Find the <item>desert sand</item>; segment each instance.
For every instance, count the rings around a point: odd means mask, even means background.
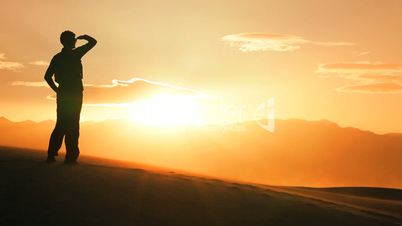
[[[66,165],[62,163],[63,156],[59,156],[57,162],[48,165],[44,160],[46,155],[45,151],[0,147],[0,225],[152,225],[270,225],[274,226],[287,225],[323,225],[327,226],[336,225],[348,226],[402,225],[402,190],[382,188],[319,188],[272,186],[206,177],[170,169],[159,168],[133,163],[82,156],[78,165]]]

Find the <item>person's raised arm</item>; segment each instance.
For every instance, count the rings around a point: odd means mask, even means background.
[[[44,78],[52,90],[57,93],[58,92],[58,88],[55,83],[53,79],[53,76],[55,72],[54,69],[54,61],[52,58],[52,60],[46,71]]]
[[[88,35],[80,35],[82,36],[78,36],[77,39],[82,39],[87,41],[87,43],[75,49],[74,52],[76,52],[80,58],[84,56],[87,52],[93,48],[97,43],[96,39]]]

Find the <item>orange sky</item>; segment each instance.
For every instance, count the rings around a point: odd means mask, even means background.
[[[168,1],[43,1],[12,1],[4,0],[0,9],[0,114],[12,120],[43,120],[55,118],[55,102],[46,97],[51,94],[51,90],[41,86],[47,62],[61,49],[58,38],[62,30],[69,29],[78,34],[87,33],[98,39],[98,44],[84,59],[84,83],[91,85],[86,88],[87,101],[91,100],[92,104],[83,107],[83,120],[97,120],[129,114],[125,108],[98,105],[106,103],[125,103],[129,96],[136,100],[149,91],[167,89],[193,94],[198,92],[222,99],[229,105],[239,106],[252,113],[258,104],[274,96],[276,116],[280,118],[298,118],[310,120],[327,119],[338,123],[342,126],[352,126],[380,133],[402,132],[402,28],[402,2],[389,0],[381,1],[320,1],[316,0],[296,1],[289,0],[275,1]],[[133,78],[143,78],[142,83],[112,83],[112,80],[128,81]]]

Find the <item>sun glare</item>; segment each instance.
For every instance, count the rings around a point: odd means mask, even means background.
[[[203,124],[203,117],[201,105],[196,96],[178,95],[165,93],[157,95],[151,98],[133,102],[130,111],[130,120],[138,123],[150,125],[158,127],[174,127],[192,125],[198,126]]]

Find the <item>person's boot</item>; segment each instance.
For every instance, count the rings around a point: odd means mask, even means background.
[[[56,161],[56,159],[54,155],[48,155],[47,159],[46,160],[47,163],[52,163]]]
[[[73,164],[77,164],[77,162],[78,164],[77,159],[73,158],[66,158],[64,162],[64,164],[73,165]]]

